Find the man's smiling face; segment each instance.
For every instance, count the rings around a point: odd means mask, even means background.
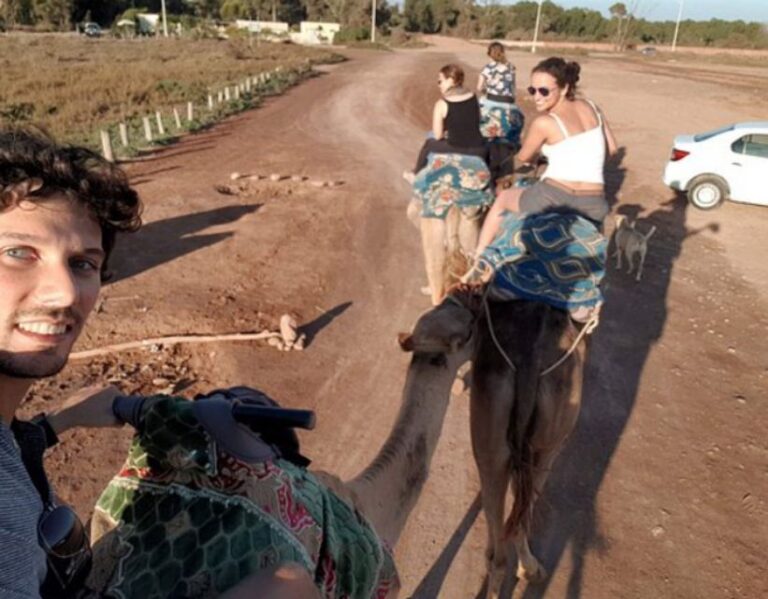
[[[22,378],[38,378],[56,374],[65,365],[72,347],[97,299],[101,284],[100,269],[104,256],[100,227],[85,206],[61,194],[38,201],[23,201],[13,207],[0,211],[0,375]]]

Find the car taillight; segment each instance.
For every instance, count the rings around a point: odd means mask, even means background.
[[[690,154],[690,152],[674,148],[673,147],[672,154],[670,160],[674,162],[674,161],[678,161],[684,158]]]

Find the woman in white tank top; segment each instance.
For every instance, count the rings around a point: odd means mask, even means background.
[[[580,71],[578,63],[565,61],[561,58],[553,57],[540,62],[533,70],[528,93],[533,97],[537,111],[544,114],[533,120],[517,158],[523,164],[532,162],[540,152],[549,159],[549,166],[539,182],[527,189],[513,188],[500,191],[487,216],[480,235],[476,255],[480,254],[495,237],[498,232],[501,215],[505,211],[534,213],[557,207],[567,207],[601,224],[609,209],[604,196],[603,170],[606,154],[613,155],[616,151],[616,144],[612,133],[599,108],[589,100],[576,99],[575,95]]]

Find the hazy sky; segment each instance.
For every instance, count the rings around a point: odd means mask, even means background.
[[[696,20],[708,20],[714,18],[733,20],[741,19],[747,21],[754,21],[768,23],[768,0],[683,0],[683,19],[688,18]],[[680,0],[552,0],[557,4],[566,8],[581,7],[599,10],[608,17],[608,7],[619,1],[623,1],[628,8],[637,3],[636,16],[650,20],[676,20],[680,4]],[[504,3],[514,4],[516,0],[508,0]]]

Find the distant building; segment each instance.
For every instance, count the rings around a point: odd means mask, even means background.
[[[271,21],[259,21],[239,19],[235,21],[236,28],[245,29],[253,33],[266,34],[273,34],[279,36],[287,36],[289,31],[289,24],[285,22]]]
[[[304,21],[300,23],[300,32],[291,34],[292,41],[303,44],[329,44],[333,43],[334,36],[341,28],[340,23],[326,22],[314,22]]]
[[[140,13],[136,15],[136,33],[139,35],[153,35],[157,33],[160,19],[160,15],[153,13]]]

